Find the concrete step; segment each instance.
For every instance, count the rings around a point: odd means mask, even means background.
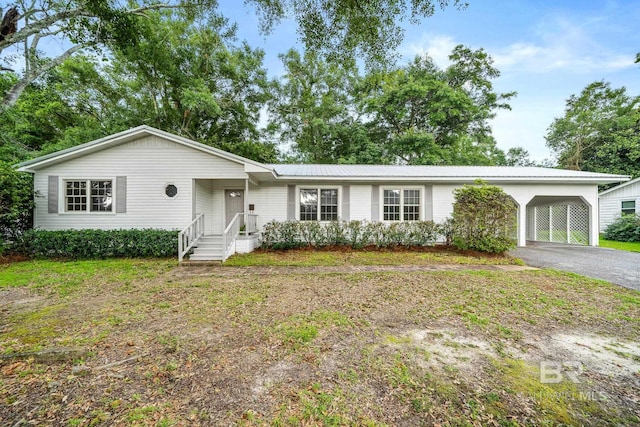
[[[218,254],[219,255],[199,255],[193,254],[189,256],[189,261],[220,261],[222,260],[222,256]]]
[[[222,250],[223,244],[222,246],[222,242],[217,243],[203,242],[199,242],[197,246],[193,248],[204,250]]]
[[[223,241],[222,237],[202,237],[198,242],[198,244],[203,243],[222,243]]]
[[[223,235],[208,235],[201,238],[193,249],[193,253],[189,257],[190,261],[222,261],[223,245]]]

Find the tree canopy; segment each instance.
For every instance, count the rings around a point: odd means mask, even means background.
[[[203,142],[260,161],[275,161],[278,152],[273,144],[260,141],[258,129],[261,108],[271,96],[270,85],[262,64],[263,53],[235,40],[235,28],[215,14],[198,18],[178,11],[155,11],[139,27],[140,36],[134,48],[113,49],[111,60],[104,62],[95,56],[78,55],[64,62],[37,82],[30,85],[15,105],[4,110],[0,129],[4,128],[3,137],[17,159],[24,155],[16,147],[29,151],[48,152],[65,148],[141,124],[147,124]]]
[[[371,136],[360,114],[355,108],[357,101],[356,87],[361,78],[356,68],[351,65],[325,61],[315,53],[309,52],[303,55],[293,49],[280,56],[286,71],[283,77],[274,86],[274,96],[269,105],[270,120],[269,131],[272,137],[283,145],[291,148],[290,160],[314,163],[385,163],[384,148],[372,140]]]
[[[450,56],[452,64],[445,69],[439,69],[428,56],[417,57],[409,65],[389,71],[374,73],[365,80],[363,87],[363,109],[373,119],[372,124],[383,137],[388,152],[394,162],[414,164],[494,164],[504,162],[504,154],[498,149],[492,136],[489,121],[499,109],[509,109],[507,102],[515,93],[496,93],[493,89],[492,80],[498,77],[500,73],[492,64],[493,60],[483,49],[473,50],[460,45],[454,48]]]
[[[325,58],[338,59],[342,62],[352,62],[356,57],[363,58],[368,65],[374,68],[391,63],[394,58],[394,53],[403,39],[403,31],[399,23],[408,20],[415,23],[421,18],[433,16],[437,8],[443,9],[450,5],[460,9],[466,8],[467,2],[460,0],[379,0],[374,1],[346,0],[247,0],[246,3],[253,5],[257,10],[263,32],[268,33],[283,19],[294,19],[298,26],[298,33],[306,51],[314,52]]]
[[[13,72],[18,78],[4,90],[1,108],[15,104],[27,86],[80,51],[127,48],[137,45],[145,30],[145,22],[152,11],[178,9],[195,16],[215,12],[217,0],[144,0],[140,2],[119,0],[16,0],[9,4],[0,33],[0,73]],[[404,0],[389,0],[370,2],[351,0],[334,0],[329,2],[316,0],[247,0],[246,5],[253,5],[260,19],[262,30],[267,33],[284,18],[292,18],[297,22],[301,39],[306,49],[327,57],[353,60],[356,54],[363,58],[371,67],[390,63],[394,49],[400,44],[403,35],[399,22],[407,18],[415,20],[433,15],[437,6],[444,8],[451,2],[460,9],[466,5],[459,0],[413,0],[410,5]],[[63,49],[47,53],[42,50],[43,42],[53,40]]]
[[[464,6],[461,2],[387,0],[382,2],[251,0],[261,18],[264,31],[268,31],[282,19],[294,17],[310,48],[301,53],[293,49],[281,55],[286,73],[278,80],[269,80],[263,65],[263,52],[237,40],[235,27],[217,13],[215,1],[126,3],[121,1],[43,0],[26,3],[18,2],[16,10],[23,12],[16,28],[9,28],[0,44],[0,50],[24,44],[25,73],[5,69],[0,75],[0,91],[11,99],[0,111],[3,159],[14,161],[68,147],[144,123],[263,162],[290,160],[320,163],[495,164],[526,161],[526,154],[519,152],[512,158],[497,148],[488,123],[500,109],[510,108],[508,102],[516,93],[497,93],[492,83],[500,74],[487,52],[458,46],[450,53],[451,66],[439,68],[428,56],[419,56],[406,65],[392,65],[383,58],[399,39],[389,38],[400,21],[391,20],[433,15],[437,7]],[[61,38],[82,51],[49,58],[37,49],[39,41],[47,37]],[[341,60],[329,53],[340,45],[349,56],[371,57],[386,67],[359,69],[353,61]],[[372,22],[381,23],[375,36],[371,34]],[[39,77],[28,76],[32,66],[38,68]],[[315,22],[315,29],[332,29],[313,35],[311,24]]]
[[[14,27],[7,31],[0,41],[0,56],[3,73],[12,72],[18,77],[3,93],[2,107],[14,105],[27,86],[50,70],[62,64],[65,60],[83,49],[99,50],[103,48],[114,47],[118,48],[136,45],[139,38],[140,26],[150,11],[178,8],[195,13],[216,7],[216,0],[208,0],[164,2],[152,0],[140,4],[116,0],[15,0],[5,16],[15,11],[19,14]],[[48,48],[56,53],[51,54],[42,50],[43,42],[51,45],[53,40],[62,50]]]
[[[509,108],[507,102],[516,93],[496,93],[491,81],[499,76],[499,71],[493,67],[491,57],[482,50],[474,50],[458,45],[451,53],[452,64],[445,69],[439,69],[429,56],[418,56],[411,63],[382,70],[371,70],[363,76],[349,63],[330,63],[312,52],[302,56],[295,50],[281,56],[286,72],[276,86],[276,96],[270,103],[271,134],[293,149],[297,160],[315,163],[476,164],[505,164],[505,154],[496,147],[489,123],[499,109]]]
[[[612,88],[608,82],[598,81],[590,84],[578,95],[571,95],[567,102],[564,116],[554,120],[549,129],[546,137],[547,145],[556,154],[559,166],[570,169],[627,174],[634,176],[640,176],[640,97],[628,95],[626,88]]]

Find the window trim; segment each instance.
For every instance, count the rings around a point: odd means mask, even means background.
[[[62,177],[59,181],[59,214],[68,215],[115,215],[116,211],[117,199],[116,195],[117,191],[117,182],[116,177],[93,177],[89,178],[81,177]],[[111,211],[91,211],[91,195],[90,190],[92,181],[111,181]],[[69,211],[67,208],[66,197],[67,199],[66,188],[66,182],[83,181],[88,184],[87,185],[88,192],[86,196],[87,198],[87,210]]]
[[[620,214],[621,216],[628,215],[633,215],[637,213],[638,211],[637,209],[638,205],[637,201],[635,199],[631,199],[629,200],[621,200],[620,205]],[[631,208],[626,208],[626,209],[623,207],[624,203],[628,203],[629,202],[633,203],[633,212],[629,212],[625,213],[625,210],[631,210]]]
[[[425,193],[424,186],[408,185],[400,185],[396,186],[390,185],[380,186],[379,195],[379,222],[389,223],[408,222],[424,221],[425,215]],[[384,217],[384,190],[400,190],[400,220],[385,220]],[[417,190],[420,198],[418,206],[419,208],[419,218],[416,220],[404,220],[404,209],[405,205],[404,200],[404,190]],[[416,206],[415,204],[410,206]]]
[[[337,216],[336,221],[339,221],[342,217],[342,186],[336,185],[310,185],[296,185],[296,208],[295,217],[297,221],[304,222],[310,222],[315,220],[301,220],[301,212],[300,205],[301,199],[300,194],[301,190],[318,190],[318,219],[314,221],[322,223],[329,223],[334,220],[320,220],[321,211],[320,207],[321,195],[321,190],[337,190]]]

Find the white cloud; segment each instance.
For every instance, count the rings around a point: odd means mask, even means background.
[[[450,36],[434,35],[424,34],[419,40],[403,45],[400,52],[401,56],[406,60],[410,60],[418,55],[422,56],[428,54],[438,66],[443,68],[448,66],[451,62],[449,56],[458,43]]]
[[[577,74],[583,74],[598,71],[611,72],[635,67],[635,50],[626,53],[615,51],[615,47],[606,46],[603,41],[598,40],[598,33],[593,27],[599,20],[587,20],[582,23],[574,23],[560,17],[551,17],[542,20],[528,36],[523,32],[520,40],[513,41],[507,44],[497,45],[495,41],[479,46],[471,44],[473,48],[484,47],[493,57],[495,66],[503,72],[544,73],[559,71]],[[409,60],[418,55],[428,54],[439,67],[447,67],[450,63],[448,56],[457,44],[470,44],[460,41],[449,35],[425,33],[416,39],[406,42],[401,48],[399,52],[404,60]]]
[[[555,18],[546,20],[537,26],[535,33],[537,37],[535,41],[519,41],[500,48],[490,49],[497,68],[505,72],[515,71],[519,72],[544,73],[555,71],[560,71],[581,74],[597,71],[614,71],[634,67],[635,52],[624,53],[614,52],[608,47],[596,40],[595,34],[587,30],[594,22],[590,21],[582,25],[573,23],[561,18]]]

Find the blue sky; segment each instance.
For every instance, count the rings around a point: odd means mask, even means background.
[[[441,11],[415,25],[406,24],[404,41],[398,52],[402,64],[417,55],[427,53],[441,66],[447,66],[447,56],[458,43],[475,49],[484,48],[494,59],[494,64],[503,74],[494,82],[496,90],[501,92],[518,91],[518,96],[511,101],[512,110],[500,112],[492,124],[495,137],[501,149],[517,146],[524,146],[537,161],[552,157],[545,145],[546,130],[555,117],[562,116],[567,98],[572,94],[577,94],[589,83],[599,80],[609,81],[613,87],[625,86],[631,95],[640,95],[640,64],[634,64],[635,54],[640,51],[640,1],[547,1],[515,0],[499,2],[488,0],[469,0],[469,7],[462,11],[451,8]],[[273,78],[283,71],[277,55],[293,47],[298,47],[295,23],[285,20],[270,36],[259,35],[256,15],[238,0],[220,0],[220,12],[238,25],[238,37],[248,41],[251,46],[265,50],[265,65]]]

